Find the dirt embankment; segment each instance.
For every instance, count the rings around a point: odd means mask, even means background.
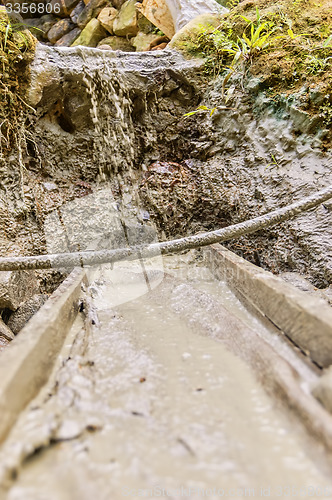
[[[184,61],[168,50],[158,55],[121,54],[116,57],[89,49],[65,51],[39,46],[33,66],[29,105],[35,108],[24,115],[26,96],[20,93],[28,79],[28,65],[33,53],[33,43],[14,52],[16,58],[3,77],[15,98],[14,111],[10,111],[10,93],[6,93],[7,132],[1,131],[9,147],[3,146],[1,161],[2,188],[0,194],[0,250],[2,255],[29,255],[47,252],[43,226],[46,216],[72,199],[89,195],[106,181],[111,185],[112,195],[128,206],[134,202],[131,192],[137,179],[142,206],[136,212],[142,222],[149,218],[157,222],[162,236],[172,237],[220,227],[256,216],[305,196],[332,182],[330,145],[331,75],[331,1],[313,2],[289,1],[247,1],[239,4],[224,21],[228,42],[235,44],[264,23],[269,23],[270,42],[264,49],[244,55],[226,82],[227,68],[221,69],[213,76],[202,59]],[[259,265],[275,272],[297,271],[308,275],[316,286],[325,287],[331,282],[331,264],[329,250],[332,239],[331,204],[326,203],[316,211],[295,221],[229,244],[230,248]],[[40,293],[48,292],[58,283],[59,273],[48,274],[39,274]],[[219,63],[232,64],[235,51],[221,54]],[[7,42],[14,39],[14,33],[8,31]],[[206,106],[196,113],[198,104]],[[3,44],[7,29],[2,32]]]

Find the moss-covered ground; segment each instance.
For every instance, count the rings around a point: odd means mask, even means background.
[[[206,57],[206,70],[210,77],[218,74],[225,75],[225,89],[230,73],[242,74],[242,81],[251,76],[259,78],[260,84],[259,88],[273,99],[285,99],[292,94],[298,95],[297,107],[320,119],[322,128],[329,130],[322,144],[324,150],[332,146],[332,0],[246,0],[235,5],[237,0],[231,0],[232,7],[229,13],[209,25],[208,18],[189,32],[181,35],[175,45],[193,55]]]

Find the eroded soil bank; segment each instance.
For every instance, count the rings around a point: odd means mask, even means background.
[[[165,51],[161,54],[125,54],[114,56],[89,49],[73,50],[39,48],[32,70],[30,101],[38,110],[34,123],[35,144],[30,143],[29,174],[35,184],[42,213],[52,210],[64,201],[64,192],[75,196],[91,193],[98,183],[111,182],[114,196],[122,200],[122,205],[134,207],[138,197],[137,215],[145,224],[149,217],[159,226],[161,237],[173,237],[219,227],[244,220],[299,199],[331,183],[331,150],[323,152],[319,129],[310,133],[307,126],[307,116],[303,117],[296,103],[287,103],[276,108],[274,100],[258,89],[256,79],[248,77],[243,91],[235,83],[226,103],[222,95],[222,76],[209,84],[203,77],[202,59],[183,60],[180,55],[172,51]],[[295,271],[308,275],[316,286],[324,289],[331,281],[331,263],[329,253],[331,237],[331,203],[326,203],[314,212],[299,217],[295,221],[229,244],[231,248],[257,264],[275,272]],[[199,104],[214,110],[213,116],[204,110],[186,118],[187,112],[197,108]],[[46,181],[55,182],[54,190],[47,191],[42,183]]]
[[[331,184],[331,168],[330,129],[325,116],[318,113],[321,107],[329,104],[329,60],[324,68],[304,78],[305,66],[298,61],[297,74],[290,74],[291,56],[298,54],[287,42],[278,60],[275,48],[269,55],[276,60],[270,68],[267,54],[261,53],[253,62],[250,72],[236,74],[228,81],[226,95],[224,73],[212,80],[206,74],[206,65],[202,58],[187,58],[172,49],[145,53],[124,53],[85,48],[56,48],[38,45],[31,69],[31,83],[23,98],[29,108],[25,115],[18,114],[15,127],[11,129],[11,147],[2,149],[0,205],[1,214],[0,243],[1,255],[29,255],[49,252],[45,223],[48,216],[72,200],[85,197],[100,189],[109,188],[114,202],[120,210],[129,212],[142,225],[157,225],[160,238],[185,235],[238,222],[292,202]],[[331,202],[289,223],[227,244],[231,249],[253,262],[275,273],[293,271],[306,275],[315,286],[326,289],[331,282],[331,259],[330,252],[332,237]],[[292,25],[294,31],[308,28],[313,38],[321,36],[326,40],[330,32],[330,15],[325,1],[321,11],[322,23],[318,23],[319,13],[311,1],[315,16],[312,23],[294,6],[298,22]],[[35,273],[32,277],[34,295],[48,295],[64,276],[61,270]],[[240,2],[237,13],[254,18],[257,5],[262,15],[272,9],[271,2]],[[15,308],[2,305],[2,316],[7,324]],[[86,248],[90,243],[79,238],[79,248]],[[188,117],[187,113],[197,110],[200,105],[207,107]],[[278,8],[274,16],[282,16]],[[235,24],[234,31],[243,29]],[[274,67],[280,63],[280,73]],[[301,41],[295,39],[293,48]],[[76,250],[69,245],[65,250]]]

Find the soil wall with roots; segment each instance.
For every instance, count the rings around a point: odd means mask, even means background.
[[[202,61],[196,59],[186,60],[176,51],[166,50],[161,53],[107,53],[90,48],[59,49],[39,45],[31,70],[31,83],[26,102],[33,108],[23,125],[20,147],[7,156],[7,186],[0,201],[3,217],[1,241],[1,255],[36,254],[46,252],[43,223],[48,214],[74,198],[83,197],[107,185],[119,203],[133,211],[141,224],[156,222],[161,238],[185,235],[242,221],[290,203],[331,184],[331,151],[321,151],[319,137],[307,132],[298,116],[285,107],[277,109],[258,92],[250,78],[235,90],[226,103],[222,96],[222,81],[207,82],[203,77]],[[295,271],[307,275],[316,286],[324,289],[331,281],[331,258],[329,254],[332,238],[332,203],[328,202],[311,212],[274,228],[228,243],[229,248],[255,263],[274,272]],[[203,110],[189,117],[184,116],[201,104],[214,110],[213,114]],[[11,172],[17,172],[17,181],[10,187]]]

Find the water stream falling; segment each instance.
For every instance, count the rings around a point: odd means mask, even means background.
[[[134,142],[135,132],[131,116],[132,106],[127,86],[120,71],[113,67],[112,71],[106,61],[102,67],[91,71],[88,65],[84,66],[84,70],[83,81],[87,88],[91,101],[91,107],[90,112],[94,128],[94,158],[99,167],[101,179],[105,181],[105,173],[109,174],[117,174],[124,171],[131,172],[134,166],[135,158]]]

